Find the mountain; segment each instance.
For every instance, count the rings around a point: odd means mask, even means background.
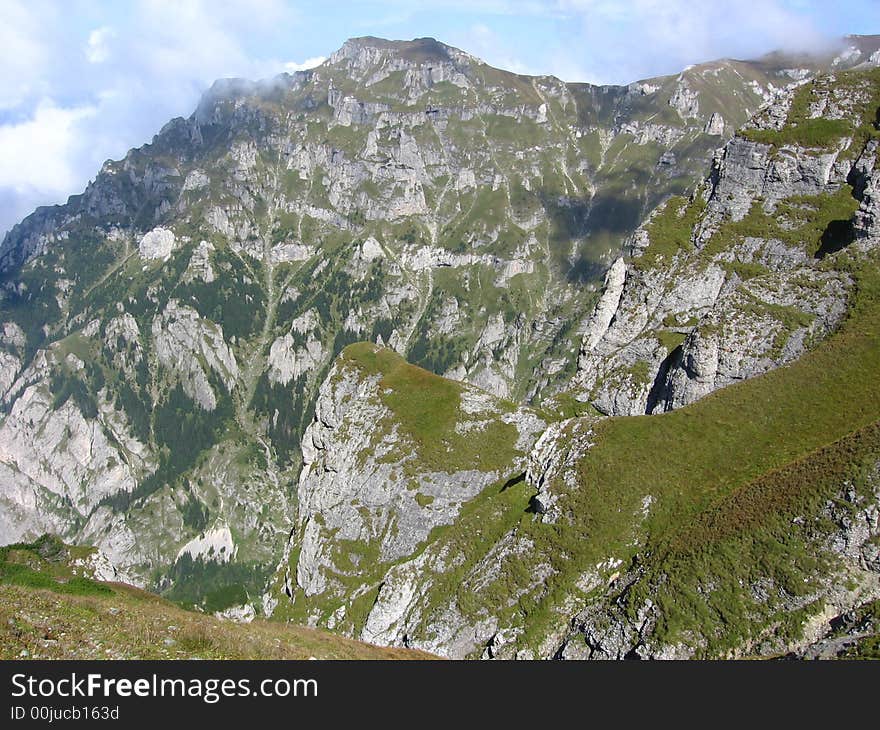
[[[565,653],[576,604],[644,552],[644,543],[615,546],[641,530],[614,510],[653,517],[654,504],[670,505],[647,535],[663,540],[747,483],[871,425],[849,413],[832,427],[815,416],[802,433],[790,402],[775,421],[748,409],[769,395],[736,396],[765,378],[706,394],[783,366],[807,368],[823,347],[837,347],[869,286],[858,271],[871,269],[873,143],[878,37],[847,39],[851,49],[833,58],[769,57],[755,61],[722,60],[627,86],[601,87],[509,74],[430,38],[406,42],[353,38],[319,68],[260,82],[217,81],[190,118],[171,120],[149,144],[106,164],[83,194],[60,206],[39,209],[9,232],[0,247],[0,538],[11,543],[52,531],[68,542],[95,545],[129,581],[208,612],[247,606],[383,643],[413,645],[452,656]],[[692,453],[693,437],[743,432],[740,450],[770,438],[740,426],[740,420],[793,435],[729,472],[709,445]],[[594,454],[619,479],[598,485],[605,511],[596,512],[578,470]],[[872,344],[860,339],[845,403],[870,406],[873,380],[858,369]],[[816,364],[770,395],[822,393],[825,370]],[[624,637],[632,631],[602,600],[591,608]],[[632,421],[605,417],[675,411]],[[666,633],[646,653],[669,652]],[[640,481],[654,468],[660,476],[650,489]],[[570,508],[587,522],[560,523]]]
[[[671,197],[632,237],[629,255],[615,260],[586,328],[576,373],[568,390],[532,409],[478,399],[467,387],[423,372],[373,343],[345,349],[319,392],[315,418],[305,435],[298,497],[299,513],[283,584],[292,601],[278,605],[277,613],[388,645],[417,647],[454,657],[665,658],[821,655],[876,645],[880,568],[880,380],[875,369],[880,355],[880,230],[876,195],[880,72],[876,68],[818,77],[767,106],[717,155],[711,176],[689,197]]]

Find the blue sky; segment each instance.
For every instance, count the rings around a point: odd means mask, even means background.
[[[398,38],[431,36],[477,55],[493,65],[522,73],[553,74],[570,81],[621,83],[677,71],[689,64],[721,57],[752,57],[776,48],[810,48],[846,33],[880,33],[880,3],[876,0],[764,0],[727,0],[721,4],[689,0],[462,0],[311,2],[273,0],[0,0],[0,234],[38,205],[64,202],[67,196],[81,191],[107,158],[121,158],[129,148],[145,143],[171,116],[189,116],[203,90],[216,78],[227,76],[259,78],[319,62],[350,37],[364,35]]]

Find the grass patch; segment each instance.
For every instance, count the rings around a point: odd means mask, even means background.
[[[785,466],[771,471],[736,490],[686,525],[665,534],[647,548],[653,556],[647,573],[626,597],[626,604],[633,616],[649,595],[659,608],[660,621],[653,634],[658,641],[673,642],[687,632],[696,632],[706,640],[706,655],[722,655],[765,635],[770,628],[775,636],[799,637],[802,616],[790,610],[790,603],[818,588],[817,574],[827,566],[820,539],[832,527],[817,516],[826,502],[835,498],[845,482],[858,483],[863,474],[880,459],[880,423],[875,423]],[[752,590],[767,586],[757,598]]]
[[[791,125],[786,126],[784,130],[754,129],[743,130],[740,135],[751,141],[775,146],[794,145],[803,147],[824,149],[829,147],[847,134],[851,127],[845,120],[818,118],[812,119],[804,119]]]
[[[508,469],[516,454],[514,445],[518,434],[515,426],[497,420],[485,428],[463,435],[455,432],[456,423],[467,418],[460,410],[461,394],[465,386],[458,382],[446,379],[409,363],[394,352],[368,343],[357,343],[347,347],[342,355],[344,365],[357,367],[363,375],[381,375],[379,391],[382,402],[393,413],[393,421],[408,439],[418,456],[419,468],[428,471],[454,472],[463,469],[475,469],[488,472]],[[498,400],[499,414],[515,409],[514,405]]]
[[[687,336],[685,333],[668,330],[660,330],[654,333],[656,337],[663,347],[670,353],[683,344]]]
[[[23,655],[35,659],[185,659],[197,657],[207,659],[432,659],[431,655],[410,650],[380,648],[313,629],[257,619],[246,625],[220,620],[208,615],[184,610],[152,594],[116,583],[111,595],[75,595],[0,583],[0,660],[20,659]]]
[[[740,244],[748,237],[770,240],[778,240],[791,247],[802,247],[810,256],[816,256],[827,242],[828,232],[835,232],[840,223],[848,223],[858,208],[859,202],[854,198],[852,187],[844,183],[834,194],[822,194],[815,196],[794,196],[779,204],[775,213],[769,214],[764,211],[760,200],[754,201],[750,210],[740,221],[725,221],[700,252],[703,258],[709,259]],[[747,274],[742,278],[750,278],[749,274],[756,275],[760,272],[756,264],[728,264],[740,273]]]
[[[109,586],[79,575],[70,567],[67,561],[71,554],[68,548],[55,536],[45,535],[32,543],[18,543],[0,548],[0,585],[13,585],[33,589],[41,589],[63,594],[85,596],[112,595],[113,591]]]
[[[766,275],[771,272],[765,265],[755,262],[747,262],[736,260],[731,262],[723,262],[722,267],[728,275],[735,275],[744,281]]]
[[[658,212],[647,225],[646,229],[650,242],[649,248],[644,249],[641,255],[633,259],[632,263],[635,268],[645,270],[654,268],[660,263],[670,264],[676,253],[693,249],[692,240],[694,227],[705,209],[705,203],[699,196],[690,201],[682,196],[673,196],[667,202],[663,209]]]
[[[751,141],[771,145],[776,148],[791,145],[820,150],[830,149],[846,136],[854,136],[854,147],[861,149],[870,138],[878,136],[877,123],[877,110],[880,105],[880,73],[876,68],[865,71],[851,71],[817,79],[798,88],[794,95],[785,126],[779,130],[767,130],[751,129],[741,131],[739,135]],[[836,94],[838,99],[845,98],[855,101],[852,117],[848,119],[832,119],[824,117],[810,118],[810,105],[819,99],[821,94]]]

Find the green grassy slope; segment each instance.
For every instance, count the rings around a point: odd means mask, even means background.
[[[525,485],[488,490],[469,503],[455,524],[436,531],[430,538],[461,557],[453,576],[435,576],[424,600],[430,612],[454,601],[467,618],[491,613],[526,627],[524,643],[535,647],[566,618],[565,605],[616,601],[633,616],[649,597],[658,607],[657,642],[698,641],[702,655],[719,656],[769,635],[795,639],[805,618],[820,611],[824,602],[817,592],[832,566],[822,542],[835,527],[821,513],[827,502],[838,504],[843,484],[853,484],[858,496],[869,496],[869,472],[880,460],[880,271],[876,255],[860,262],[843,251],[835,265],[848,269],[858,284],[849,314],[841,330],[796,363],[719,391],[686,408],[663,415],[572,421],[568,427],[573,444],[586,438],[592,444],[576,466],[576,483],[559,478],[550,489],[560,496],[561,517],[555,524],[536,520],[529,503],[533,492]],[[475,592],[467,579],[469,571],[503,535],[513,532],[535,546],[528,553],[501,563],[495,580]],[[584,593],[577,585],[583,574],[611,557],[621,560],[621,572],[631,568],[636,581]],[[773,587],[777,598],[757,601],[747,588],[763,580]],[[635,517],[647,495],[654,500],[643,523]],[[551,565],[553,575],[535,585],[536,570]]]
[[[244,625],[183,609],[155,595],[120,583],[106,583],[90,579],[71,561],[88,556],[92,549],[66,547],[56,539],[44,537],[36,542],[0,548],[0,660],[23,658],[40,659],[297,659],[430,659],[429,654],[401,649],[380,648],[313,629],[260,620]]]
[[[558,572],[550,579],[548,596],[527,620],[537,638],[555,618],[552,607],[577,590],[572,586],[583,570],[614,554],[628,565],[638,553],[645,566],[642,582],[623,597],[632,610],[649,594],[657,602],[657,584],[674,575],[661,589],[662,635],[673,640],[686,629],[703,636],[719,630],[719,648],[765,627],[769,617],[758,620],[761,607],[750,604],[737,582],[743,575],[760,574],[792,583],[796,577],[811,583],[811,570],[816,567],[815,545],[786,545],[787,533],[778,526],[798,506],[813,515],[821,501],[831,497],[844,478],[858,476],[864,463],[880,459],[876,422],[880,414],[880,275],[876,257],[853,267],[858,289],[852,309],[841,331],[799,361],[759,377],[721,390],[686,408],[662,415],[610,419],[594,425],[591,447],[579,464],[576,490],[557,483],[565,516],[557,525],[547,525],[524,515],[519,527],[539,545],[540,560],[550,560]],[[633,534],[633,515],[648,494],[655,500],[639,536]],[[709,597],[696,589],[710,578],[723,586]],[[802,475],[786,481],[786,468]]]

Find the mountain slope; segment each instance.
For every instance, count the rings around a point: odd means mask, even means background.
[[[554,422],[537,440],[524,469],[513,459],[494,484],[464,504],[452,524],[437,529],[381,576],[363,575],[343,592],[304,586],[294,552],[286,589],[293,601],[276,609],[359,636],[393,645],[416,646],[450,656],[599,658],[773,655],[813,651],[851,615],[870,615],[880,592],[880,408],[880,386],[876,366],[880,352],[880,273],[876,159],[880,77],[871,69],[820,78],[771,106],[725,148],[709,181],[689,199],[673,200],[635,235],[629,258],[613,265],[585,332],[581,361],[570,391],[546,402],[541,418]],[[621,414],[657,411],[656,415],[601,417],[606,393]],[[372,506],[354,496],[350,506],[370,520]],[[719,377],[721,363],[745,363],[732,377]],[[317,487],[313,474],[302,472],[300,495]],[[377,468],[371,456],[348,483]],[[409,463],[411,480],[429,470]],[[347,391],[358,394],[361,380],[354,378]],[[347,447],[345,437],[327,447]]]
[[[588,401],[605,414],[618,415],[657,412],[687,404],[716,389],[793,360],[840,323],[853,282],[827,255],[859,238],[874,236],[874,228],[849,223],[858,209],[876,157],[876,110],[880,103],[877,71],[852,72],[811,81],[755,117],[715,160],[712,178],[690,200],[673,196],[633,238],[634,257],[628,267],[621,259],[612,266],[598,315],[588,323],[574,383],[579,399]]]
[[[257,620],[245,625],[181,609],[154,595],[122,583],[94,580],[106,570],[106,559],[93,549],[69,547],[46,535],[34,543],[6,546],[0,552],[0,659],[180,659],[191,658],[214,659],[429,659],[431,655],[403,650],[382,649],[310,629]]]
[[[490,408],[549,418],[503,402],[535,404],[559,392],[558,411],[586,400],[613,413],[584,372],[570,389],[602,274],[628,237],[660,201],[686,192],[702,177],[716,147],[780,88],[809,79],[816,69],[862,63],[864,54],[792,67],[787,59],[704,64],[674,76],[618,87],[596,87],[504,73],[430,38],[398,43],[367,38],[350,40],[320,68],[257,83],[234,80],[215,83],[189,119],[171,120],[150,144],[105,164],[93,183],[64,206],[40,209],[10,232],[0,247],[0,389],[0,537],[9,542],[53,531],[71,542],[96,544],[136,582],[210,611],[248,603],[268,613],[279,597],[266,589],[302,520],[296,504],[304,455],[299,448],[335,359],[349,343],[366,339],[382,344],[425,369],[482,388],[497,399]],[[844,272],[820,272],[822,289],[807,329],[818,337],[837,325],[848,280]],[[662,367],[667,339],[646,358],[617,358],[632,377]],[[651,403],[679,403],[671,380]],[[650,393],[622,399],[646,411]]]

